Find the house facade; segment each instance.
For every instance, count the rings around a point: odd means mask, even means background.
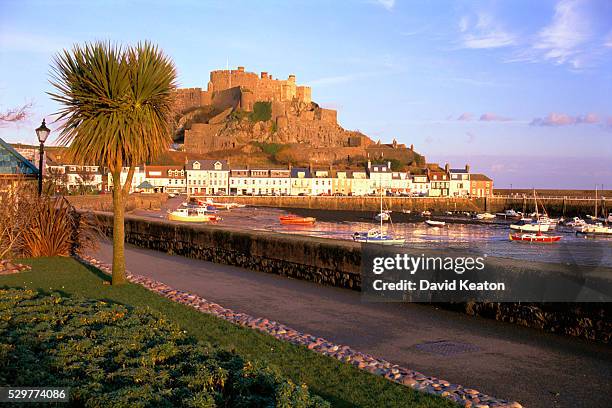
[[[172,194],[186,193],[186,181],[187,183],[185,167],[181,166],[145,165],[146,179],[152,186],[152,192],[159,193],[174,193]]]
[[[470,195],[470,182],[469,165],[467,165],[462,169],[449,169],[449,178],[450,182],[449,187],[449,195],[453,197],[465,197]]]
[[[493,195],[493,180],[487,176],[483,174],[472,174],[470,178],[470,186],[471,196],[476,197],[485,197]]]
[[[228,194],[229,190],[229,175],[230,173],[229,166],[226,160],[188,160],[185,166],[187,194]]]

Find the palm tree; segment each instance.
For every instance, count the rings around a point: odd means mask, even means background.
[[[176,73],[173,61],[154,45],[148,42],[140,43],[135,46],[123,47],[105,42],[96,42],[73,46],[72,51],[64,50],[54,58],[51,73],[51,82],[56,92],[48,94],[62,105],[57,120],[61,125],[60,144],[69,145],[68,151],[71,158],[78,164],[98,164],[108,168],[113,182],[113,209],[114,215],[112,285],[126,283],[124,247],[124,215],[125,205],[136,167],[156,158],[159,154],[167,149],[172,141],[169,127],[174,91],[176,87]],[[121,184],[121,174],[127,169],[125,181]]]

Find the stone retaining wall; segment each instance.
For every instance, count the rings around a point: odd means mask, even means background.
[[[74,206],[78,209],[93,211],[112,211],[112,194],[89,195],[66,196],[66,199]],[[126,210],[129,211],[136,209],[158,210],[161,209],[162,204],[166,202],[168,198],[167,194],[144,194],[138,193],[136,194],[129,194],[126,206]]]
[[[125,224],[126,242],[141,247],[213,262],[232,265],[333,286],[359,290],[360,286],[360,265],[361,259],[360,246],[352,242],[346,242],[302,236],[289,236],[285,234],[255,231],[248,231],[210,225],[186,225],[163,220],[153,220],[135,216],[127,216]],[[96,213],[105,233],[110,235],[112,231],[112,214]]]
[[[211,225],[190,225],[161,220],[154,220],[136,216],[127,216],[125,226],[126,242],[141,247],[208,261],[242,267],[252,270],[269,273],[360,291],[361,285],[360,269],[361,257],[361,245],[353,242],[259,231],[249,231]],[[558,333],[609,343],[612,339],[612,304],[603,303],[509,303],[471,302],[469,303],[445,304],[437,303],[437,305],[466,313]],[[112,234],[112,213],[95,213],[99,220],[103,231],[108,235]]]

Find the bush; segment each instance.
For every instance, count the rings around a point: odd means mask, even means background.
[[[74,405],[90,407],[120,406],[141,407],[208,407],[221,406],[244,407],[329,407],[327,403],[318,397],[310,395],[305,385],[296,385],[268,367],[244,361],[239,355],[197,342],[161,315],[140,309],[131,310],[123,306],[106,302],[39,294],[29,290],[8,289],[0,291],[0,383],[10,386],[71,386],[71,400]]]
[[[259,101],[254,103],[253,108],[253,112],[248,116],[252,122],[267,121],[271,119],[272,110],[271,106],[271,102],[265,102]]]
[[[98,230],[90,218],[80,216],[63,197],[38,196],[32,184],[24,182],[18,184],[10,189],[0,190],[0,204],[2,208],[0,215],[0,259],[21,256],[33,257],[50,256],[68,256],[81,248],[95,247]]]

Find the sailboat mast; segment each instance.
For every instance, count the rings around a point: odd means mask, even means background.
[[[382,184],[382,173],[379,173],[379,178],[380,198],[380,229],[382,235],[383,221],[383,203]]]
[[[597,195],[597,183],[595,186],[595,211],[594,215],[596,221],[597,219],[598,208]]]

